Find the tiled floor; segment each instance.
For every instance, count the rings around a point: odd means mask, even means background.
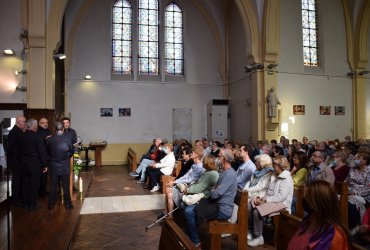
[[[89,197],[84,200],[81,212],[81,214],[90,214],[105,213],[126,212],[130,212],[152,210],[164,209],[164,194],[158,194],[156,195],[140,195],[122,196],[100,197]]]

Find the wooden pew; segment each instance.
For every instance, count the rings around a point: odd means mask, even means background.
[[[161,177],[162,193],[165,193],[166,186],[169,182],[174,181],[177,176],[179,175],[182,165],[182,163],[180,159],[175,165],[175,166],[171,175],[162,175]]]
[[[281,212],[279,216],[274,216],[278,218],[279,222],[277,225],[276,229],[275,242],[275,248],[278,250],[286,250],[288,246],[290,240],[294,235],[299,227],[299,226],[302,221],[302,219],[298,217],[289,214],[288,212],[284,211],[285,212]]]
[[[137,156],[135,151],[130,147],[129,146],[128,152],[128,156],[127,156],[129,168],[130,168],[131,172],[135,171],[137,168]]]
[[[340,195],[339,202],[339,208],[341,216],[342,221],[344,225],[348,227],[348,184],[347,182],[335,182],[335,190],[338,195]]]
[[[238,211],[237,222],[234,224],[227,221],[223,221],[213,220],[209,222],[209,231],[211,235],[211,250],[217,250],[221,249],[221,234],[225,233],[232,234],[238,234],[238,250],[247,249],[247,243],[248,221],[248,192],[244,191],[241,194],[240,199],[236,199],[235,202],[239,207]]]
[[[189,238],[188,237],[182,230],[174,221],[173,218],[166,218],[164,223],[162,227],[158,249],[161,250],[196,250],[196,248]]]
[[[297,189],[294,189],[294,195],[296,198],[296,211],[295,216],[300,217],[298,218],[303,218],[304,216],[303,202],[304,192],[304,187],[303,185]]]
[[[340,195],[339,200],[339,208],[342,220],[344,224],[344,225],[348,226],[348,183],[346,182],[335,182],[335,183],[334,187],[337,194]],[[304,195],[304,187],[302,186],[301,188],[297,189],[294,190],[294,194],[297,198],[296,207],[296,212],[295,216],[302,218],[304,217],[304,213],[302,203]]]

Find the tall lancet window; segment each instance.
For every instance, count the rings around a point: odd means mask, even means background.
[[[132,54],[131,50],[132,40],[132,13],[131,4],[126,0],[118,0],[113,4],[112,19],[112,74],[132,74]]]
[[[318,54],[319,50],[318,45],[318,40],[317,17],[317,7],[316,0],[302,0],[302,19],[303,41],[303,58],[305,66],[318,66],[319,64]]]
[[[183,33],[183,15],[182,11],[179,6],[174,3],[172,3],[167,6],[165,13],[165,47],[166,69],[166,74],[173,75],[184,75],[184,64]]]
[[[139,0],[139,10],[138,14],[139,30],[138,34],[139,36],[139,74],[154,75],[159,75],[159,20],[158,16],[159,8],[157,0]]]

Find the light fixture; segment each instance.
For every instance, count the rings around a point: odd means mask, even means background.
[[[359,72],[360,77],[361,76],[366,75],[370,73],[370,71],[366,70],[367,71],[363,71]]]
[[[27,74],[27,70],[23,69],[23,70],[16,71],[18,70],[14,71],[14,73],[16,76],[20,74],[24,75]]]
[[[257,63],[253,63],[255,64],[247,65],[245,68],[245,73],[248,73],[253,71],[254,70],[260,70],[264,68],[263,64]]]
[[[267,68],[270,69],[276,68],[278,65],[278,63],[269,63],[271,64],[267,65]]]
[[[25,86],[17,86],[16,89],[17,91],[26,92],[27,91],[27,87]]]
[[[86,75],[85,75],[84,79],[87,80],[91,80],[92,78],[92,76],[88,74]]]
[[[357,74],[357,72],[356,71],[351,71],[347,73],[347,76],[353,78],[351,77],[355,77]]]
[[[54,58],[61,60],[65,59],[66,57],[66,55],[64,54],[56,54],[55,53]]]
[[[12,49],[4,49],[3,51],[4,55],[8,56],[12,56],[16,54],[15,53]]]

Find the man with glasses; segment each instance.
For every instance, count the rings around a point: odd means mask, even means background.
[[[312,160],[313,165],[311,165],[307,173],[306,180],[306,185],[316,180],[323,180],[328,182],[334,185],[335,179],[335,178],[334,174],[332,170],[329,166],[325,165],[326,153],[325,151],[321,151],[318,150],[314,151],[311,158]]]

